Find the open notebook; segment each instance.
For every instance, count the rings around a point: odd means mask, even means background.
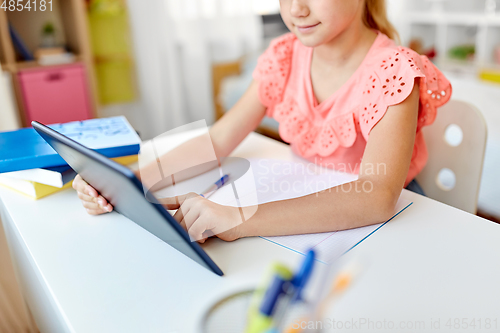
[[[209,200],[224,205],[238,206],[242,207],[299,197],[326,190],[342,184],[346,184],[357,179],[357,175],[329,170],[300,159],[293,162],[267,159],[254,159],[228,158],[222,165],[222,169],[216,169],[157,192],[156,196],[160,198],[184,194],[190,192],[200,193],[224,174],[230,174],[232,183],[226,185],[213,194]],[[312,247],[316,250],[318,260],[328,264],[354,247],[382,226],[384,223],[375,225],[343,231],[313,234],[273,237],[262,237],[267,240],[296,252],[304,254]],[[396,206],[393,218],[413,203],[400,198]]]
[[[308,250],[312,248],[316,251],[318,260],[328,264],[336,259],[356,246],[373,233],[383,226],[386,222],[384,223],[348,230],[333,232],[313,234],[273,237],[262,237],[267,240],[291,250],[305,255]],[[411,205],[412,202],[400,198],[396,206],[395,214],[389,221],[393,219],[400,213]]]

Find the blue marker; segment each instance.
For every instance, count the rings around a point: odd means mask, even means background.
[[[226,174],[212,185],[205,190],[199,195],[205,198],[208,198],[220,188],[225,184],[226,184],[229,179],[229,174]]]
[[[309,250],[299,271],[293,278],[291,282],[294,288],[295,292],[291,300],[292,303],[300,300],[302,291],[307,283],[311,275],[314,265],[315,257],[315,253],[313,249]]]
[[[277,332],[281,331],[283,320],[290,309],[291,305],[301,300],[301,296],[302,292],[306,285],[311,275],[314,266],[315,256],[315,252],[311,249],[307,253],[302,265],[296,275],[293,277],[285,294],[277,307],[273,327]]]

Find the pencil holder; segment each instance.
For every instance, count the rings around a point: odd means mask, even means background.
[[[254,290],[245,290],[225,297],[213,304],[206,312],[201,322],[201,332],[206,333],[243,333],[247,332],[248,320],[248,315]],[[284,324],[279,332],[295,332],[289,329],[300,324],[293,325],[295,320],[298,324],[301,319],[305,317],[310,309],[309,304],[305,302],[301,302],[294,305],[293,309],[284,319]],[[303,329],[299,331],[305,332]],[[279,331],[272,331],[273,333]]]

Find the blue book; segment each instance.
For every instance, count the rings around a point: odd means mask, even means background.
[[[133,155],[138,155],[140,148],[140,139],[138,135],[128,122],[124,116],[109,118],[93,119],[62,124],[48,125],[53,129],[82,144],[110,158]],[[7,132],[0,132],[0,173],[39,168],[47,168],[66,165],[65,161],[53,150],[33,128],[26,128],[15,131]]]

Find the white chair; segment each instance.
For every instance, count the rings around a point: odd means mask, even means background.
[[[478,196],[483,165],[487,134],[487,127],[484,117],[477,108],[466,102],[452,100],[439,109],[434,123],[422,129],[427,146],[429,157],[428,163],[416,179],[422,187],[426,195],[431,198],[476,215]]]
[[[9,131],[18,129],[20,126],[20,121],[18,116],[17,109],[11,84],[11,77],[9,73],[2,71],[0,66],[0,131]]]

